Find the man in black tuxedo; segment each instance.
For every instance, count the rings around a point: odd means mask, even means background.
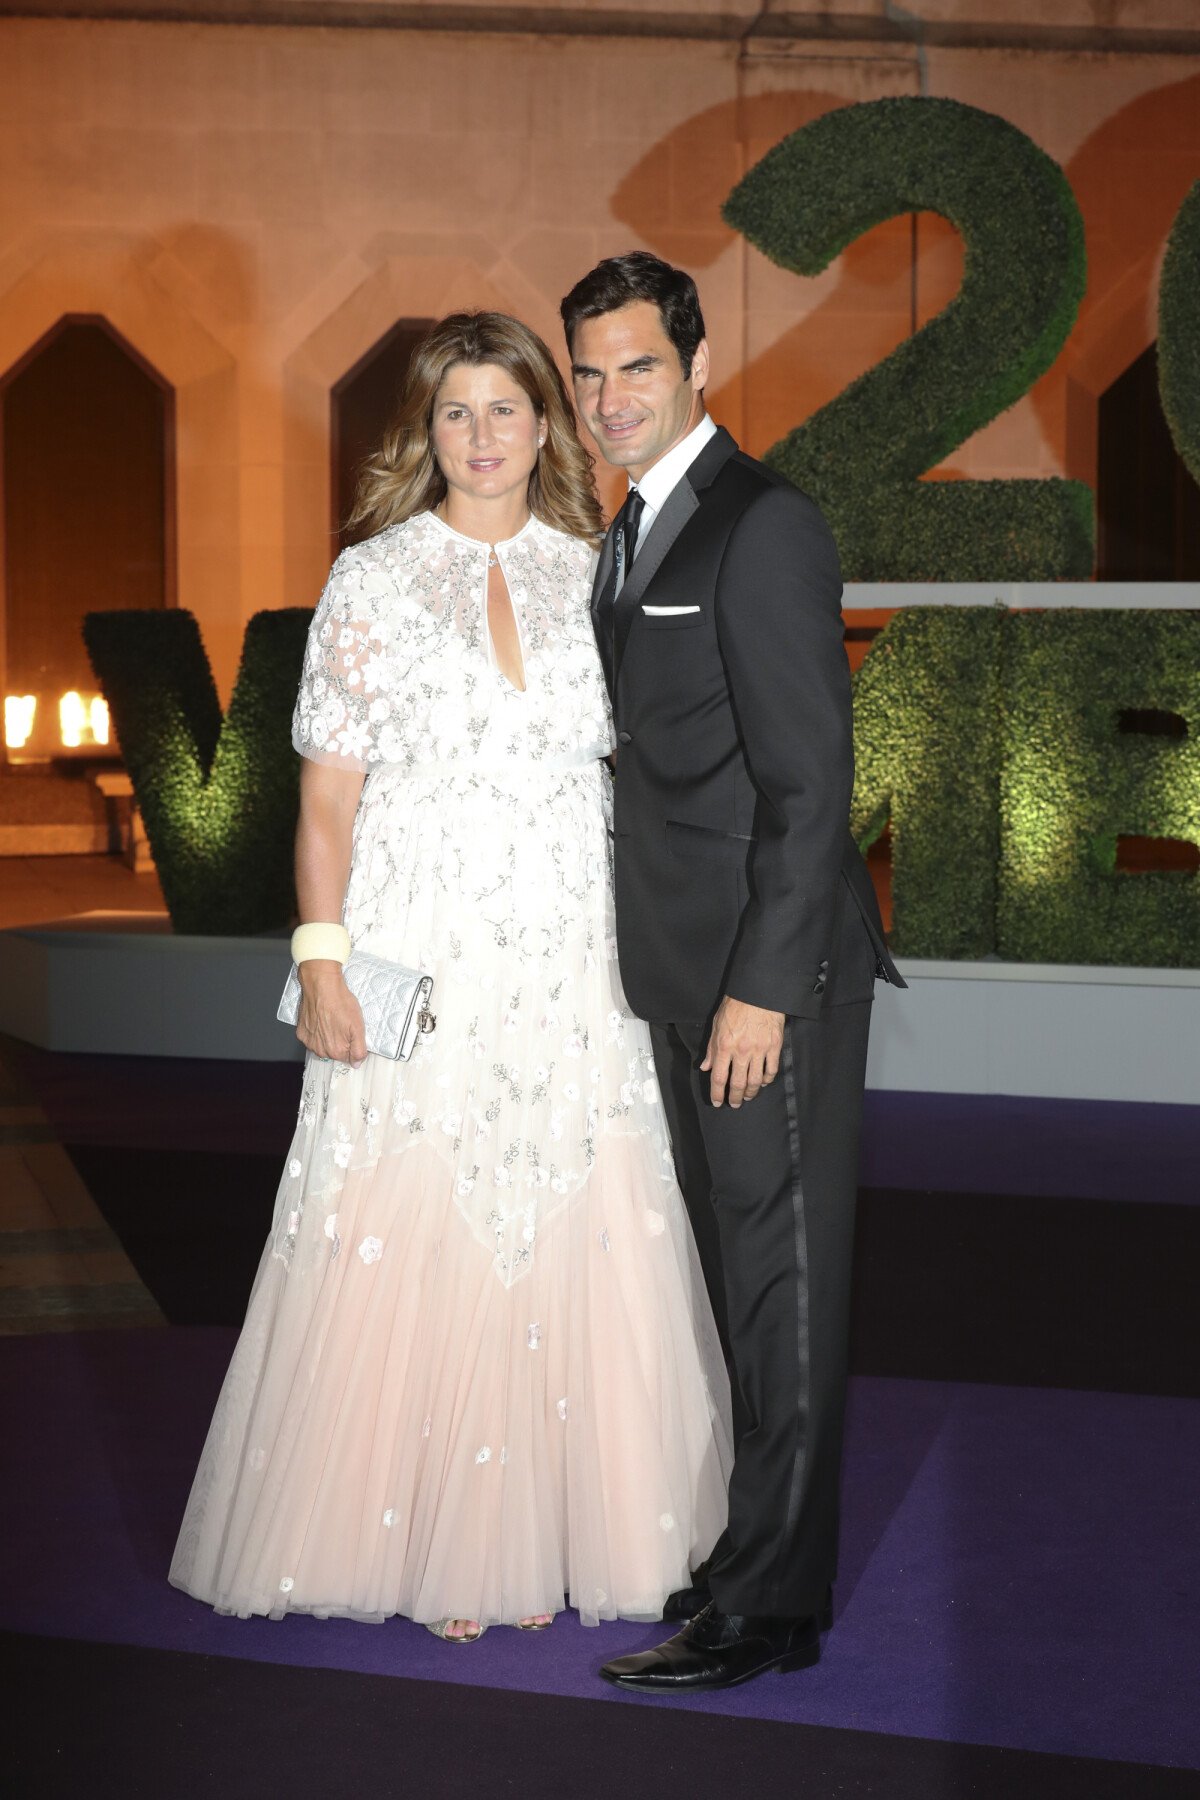
[[[592,597],[595,628],[612,695],[616,731],[615,874],[619,966],[629,1005],[649,1021],[676,1163],[732,1375],[735,1444],[728,1527],[692,1588],[670,1597],[667,1616],[687,1623],[658,1649],[610,1662],[602,1673],[618,1685],[663,1693],[733,1685],[769,1668],[798,1668],[817,1662],[835,1568],[858,1134],[873,984],[877,976],[903,986],[889,955],[869,875],[847,827],[853,775],[850,683],[843,645],[837,548],[817,506],[789,483],[746,455],[704,412],[709,356],[695,282],[647,252],[603,261],[561,303],[579,412],[607,461],[628,471],[630,491],[605,540]]]

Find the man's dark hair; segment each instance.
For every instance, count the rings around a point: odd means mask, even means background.
[[[641,299],[657,306],[665,333],[678,354],[685,377],[691,376],[693,356],[705,332],[696,284],[691,276],[647,251],[636,251],[604,260],[580,280],[561,302],[560,309],[569,348],[573,353],[574,336],[580,321],[604,315]]]

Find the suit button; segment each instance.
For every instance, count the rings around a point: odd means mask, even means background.
[[[619,743],[627,745],[633,741],[632,734],[626,731],[620,731],[617,735]]]
[[[825,980],[820,978],[813,984],[813,993],[818,994],[824,993],[825,988]]]

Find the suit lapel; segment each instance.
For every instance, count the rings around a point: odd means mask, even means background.
[[[616,599],[614,618],[614,684],[619,671],[624,647],[638,603],[647,586],[686,524],[698,507],[696,496],[687,479],[679,481],[668,497],[634,560],[631,570]]]
[[[723,427],[718,427],[715,434],[685,474],[684,478],[697,494],[711,484],[717,474],[731,456],[737,453],[738,445],[729,432]]]
[[[737,449],[736,443],[724,428],[718,428],[717,432],[669,494],[635,558],[630,573],[616,599],[614,619],[614,690],[624,648],[638,604],[669,551],[700,504],[697,494],[710,485],[717,472]],[[611,530],[606,545],[611,557],[610,541],[615,535]]]

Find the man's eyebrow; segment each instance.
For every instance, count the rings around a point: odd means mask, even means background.
[[[625,372],[638,367],[649,365],[661,365],[663,359],[655,353],[647,352],[635,356],[619,366],[619,372]],[[576,361],[571,364],[573,376],[595,375],[601,373],[594,366]]]

